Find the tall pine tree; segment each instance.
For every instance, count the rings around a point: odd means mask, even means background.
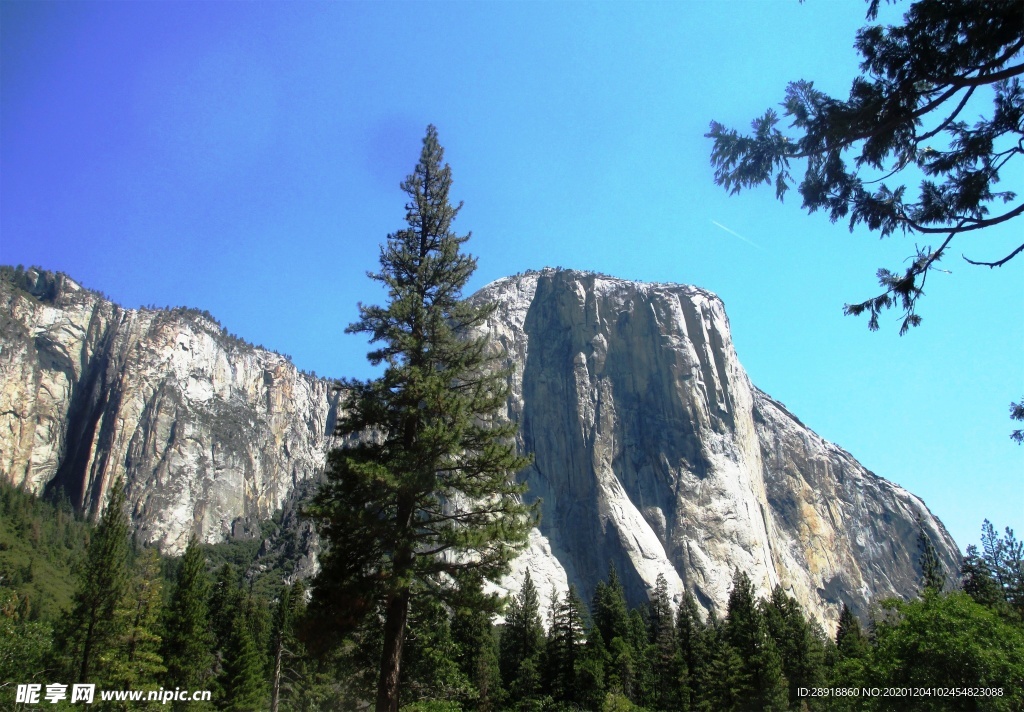
[[[249,596],[243,595],[234,608],[234,615],[231,634],[227,648],[224,652],[224,678],[223,682],[225,709],[235,712],[255,712],[266,709],[266,683],[265,678],[266,660],[262,652],[257,614],[253,600]]]
[[[941,593],[945,587],[946,573],[939,559],[934,545],[926,532],[922,521],[918,519],[919,532],[918,536],[919,564],[921,571],[921,582],[922,594],[931,593]]]
[[[581,690],[577,680],[578,665],[584,654],[585,635],[584,606],[574,586],[570,586],[562,601],[553,600],[550,627],[546,644],[544,668],[546,686],[553,699],[558,702],[575,703],[580,702]]]
[[[761,602],[761,610],[769,633],[780,655],[783,673],[788,681],[790,707],[798,710],[801,698],[799,694],[800,688],[813,688],[821,686],[824,673],[824,641],[816,627],[808,622],[798,601],[788,596],[778,584],[774,589],[770,598]]]
[[[826,658],[828,685],[856,687],[867,683],[866,674],[870,666],[870,644],[861,627],[860,622],[845,602],[841,610],[834,646],[829,647],[826,652]],[[845,700],[832,699],[833,706],[838,710],[855,709],[860,701],[855,699]]]
[[[718,619],[713,612],[709,612],[707,624],[700,635],[702,646],[707,656],[697,679],[691,704],[691,709],[701,712],[725,712],[742,709],[742,705],[756,705],[757,701],[748,699],[750,695],[744,672],[744,661],[739,653],[727,638],[726,624]]]
[[[752,583],[746,574],[737,570],[728,602],[728,615],[724,631],[726,639],[742,660],[741,687],[740,697],[755,709],[775,712],[788,709],[788,693],[787,684],[782,672],[782,663],[774,642],[769,635],[764,617],[757,604]]]
[[[457,649],[457,662],[462,673],[474,688],[473,699],[467,701],[466,707],[484,712],[495,709],[503,697],[497,640],[491,618],[485,611],[469,606],[462,606],[454,611],[451,623],[451,633]]]
[[[172,689],[177,686],[186,689],[203,689],[211,678],[213,662],[213,636],[211,631],[208,604],[210,588],[204,557],[198,541],[194,535],[190,540],[178,571],[175,585],[166,616],[163,656],[166,667],[165,687]]]
[[[648,648],[649,665],[653,682],[649,702],[655,709],[668,710],[680,709],[679,697],[687,674],[677,646],[674,619],[666,577],[662,574],[658,574],[654,595],[649,604],[650,616],[650,644]]]
[[[473,332],[482,326],[494,307],[462,300],[462,290],[475,268],[475,259],[460,250],[468,237],[452,233],[452,223],[461,207],[449,204],[451,175],[434,127],[428,126],[418,164],[401,186],[408,196],[405,228],[389,235],[380,255],[381,270],[369,276],[388,290],[387,306],[360,305],[360,318],[346,331],[365,334],[378,346],[367,355],[371,364],[386,367],[380,379],[343,382],[344,408],[335,433],[348,443],[330,454],[325,480],[308,510],[327,546],[313,591],[313,603],[324,622],[342,631],[351,628],[384,602],[384,635],[376,698],[376,712],[397,711],[402,654],[414,582],[433,594],[448,597],[459,593],[467,570],[486,580],[499,579],[524,543],[533,517],[518,497],[524,490],[512,478],[528,461],[514,453],[514,427],[498,418],[506,403],[508,375],[490,355],[486,337]],[[497,610],[497,596],[475,596],[474,606]]]
[[[130,558],[129,521],[125,509],[126,501],[122,482],[118,481],[112,484],[107,505],[89,544],[86,561],[80,575],[64,647],[68,661],[73,668],[69,671],[80,683],[94,682],[102,674],[100,656],[114,646],[119,633],[117,626],[125,621],[114,615],[126,592],[130,578],[129,562]]]
[[[525,700],[540,693],[540,662],[544,647],[544,632],[539,611],[539,596],[528,569],[520,592],[511,600],[499,646],[499,666],[505,687],[514,699]]]
[[[154,549],[146,549],[139,555],[132,578],[121,601],[113,613],[116,632],[112,645],[101,658],[106,658],[106,672],[104,682],[110,687],[122,689],[156,689],[158,676],[166,671],[160,652],[161,638],[158,633],[162,606],[162,596],[159,553]],[[118,709],[130,709],[131,705],[123,704]]]
[[[844,603],[842,607],[839,619],[835,643],[839,656],[847,658],[862,658],[868,653],[868,642],[863,632],[859,621],[850,608]]]
[[[613,639],[619,637],[625,640],[628,636],[628,609],[623,588],[619,580],[614,565],[610,564],[607,584],[599,581],[595,589],[592,606],[592,614],[595,626],[599,631],[606,648],[610,647]]]
[[[679,704],[681,709],[689,709],[695,690],[709,687],[708,669],[711,656],[707,638],[707,627],[701,619],[699,607],[692,593],[685,592],[678,610],[676,620],[676,637],[681,659],[681,664],[686,673],[686,678],[680,690]]]
[[[282,701],[289,702],[300,693],[300,683],[306,671],[297,669],[303,667],[305,651],[298,637],[298,625],[304,614],[306,605],[304,584],[300,581],[282,589],[275,611],[272,633],[272,646],[271,699],[270,712],[278,712]]]
[[[988,571],[996,583],[1006,603],[1015,613],[1019,619],[1024,619],[1024,542],[1017,540],[1012,529],[1006,526],[1003,537],[999,536],[991,522],[986,519],[983,523],[981,540],[983,553],[982,557]]]
[[[969,545],[966,550],[965,556],[962,562],[960,571],[961,581],[961,590],[969,595],[978,603],[997,610],[1006,608],[1002,590],[989,564],[979,553],[976,545]]]

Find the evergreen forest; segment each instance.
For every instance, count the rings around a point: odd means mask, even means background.
[[[826,634],[782,589],[760,600],[745,573],[735,574],[725,617],[706,617],[690,595],[674,606],[663,578],[642,607],[630,607],[613,567],[588,603],[572,588],[542,618],[540,593],[529,577],[498,619],[470,606],[455,607],[413,591],[400,685],[401,709],[436,712],[519,710],[653,711],[658,710],[1018,710],[1024,707],[1024,547],[1011,530],[1000,533],[986,520],[980,548],[969,547],[954,589],[921,544],[921,594],[912,601],[878,600],[865,620],[844,608],[835,637]],[[127,702],[94,700],[93,709],[134,709],[326,711],[362,709],[372,700],[382,642],[381,611],[339,641],[322,638],[318,621],[307,612],[307,588],[280,559],[260,555],[259,538],[204,545],[193,540],[182,557],[167,557],[132,541],[122,493],[116,486],[101,519],[93,525],[75,514],[66,502],[47,502],[6,483],[0,485],[0,704],[5,709],[77,709],[68,699],[29,705],[15,703],[16,685],[88,682],[100,690],[210,690],[209,702]],[[874,688],[968,689],[965,694],[887,697],[862,694]],[[279,517],[265,524],[264,537],[284,537]]]

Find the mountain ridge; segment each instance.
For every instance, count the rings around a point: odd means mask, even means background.
[[[470,297],[497,302],[497,310],[484,329],[514,373],[506,416],[520,423],[519,446],[536,454],[534,464],[520,475],[530,483],[530,498],[542,498],[544,517],[501,588],[514,593],[528,567],[545,598],[575,582],[588,598],[612,561],[635,603],[648,595],[658,574],[664,574],[677,601],[684,590],[693,592],[707,611],[723,612],[733,567],[744,568],[762,592],[781,584],[821,622],[831,628],[843,602],[863,613],[873,596],[912,595],[916,582],[914,550],[919,519],[951,572],[960,556],[953,540],[918,498],[860,466],[849,453],[819,437],[781,404],[752,385],[735,356],[722,299],[698,286],[633,282],[595,273],[547,268],[495,280]],[[68,277],[29,269],[42,300],[5,277],[0,283],[5,318],[0,331],[0,476],[38,492],[64,487],[79,508],[97,512],[112,478],[124,475],[139,538],[178,552],[193,532],[206,541],[250,535],[322,468],[339,404],[331,382],[300,371],[287,358],[232,337],[210,314],[196,310],[126,310]],[[316,541],[308,534],[307,573],[315,570]]]

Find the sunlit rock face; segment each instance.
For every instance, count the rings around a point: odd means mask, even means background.
[[[486,328],[497,352],[514,367],[507,415],[519,424],[518,444],[535,459],[523,473],[531,500],[542,499],[542,521],[501,587],[515,593],[529,569],[546,610],[550,594],[575,583],[587,599],[613,564],[634,604],[644,601],[661,573],[677,598],[688,589],[705,609],[723,615],[734,570],[746,571],[763,595],[779,584],[829,629],[844,601],[860,612],[877,596],[910,596],[918,589],[917,534],[923,526],[950,572],[956,569],[958,552],[951,538],[918,498],[864,469],[846,452],[818,437],[778,403],[752,386],[735,354],[723,305],[715,295],[695,287],[632,282],[567,270],[547,270],[498,280],[473,297],[498,305]],[[38,492],[63,490],[78,507],[99,512],[112,481],[123,476],[140,539],[180,553],[193,532],[206,541],[256,534],[259,522],[283,505],[294,514],[293,491],[322,470],[336,414],[331,382],[299,372],[287,358],[231,338],[207,315],[191,310],[125,310],[63,276],[31,270],[16,283],[0,279],[0,476]],[[316,537],[303,531],[309,548],[300,571],[316,569]],[[289,515],[296,528],[310,526]]]
[[[949,572],[956,570],[959,554],[951,537],[917,497],[864,469],[850,454],[818,437],[780,404],[752,386],[737,358],[722,302],[712,293],[692,286],[638,283],[575,271],[547,270],[499,280],[474,297],[499,305],[486,328],[515,368],[508,413],[520,426],[519,443],[535,460],[521,476],[529,483],[529,497],[543,499],[540,532],[548,538],[551,554],[588,599],[612,563],[634,603],[645,600],[661,573],[676,597],[689,590],[705,609],[723,615],[734,570],[744,570],[763,595],[778,584],[830,629],[844,601],[860,612],[877,596],[912,596],[919,584],[917,535],[923,525]]]
[[[208,542],[257,533],[259,521],[269,518],[299,481],[322,468],[334,414],[330,382],[299,372],[287,358],[247,344],[226,334],[209,316],[193,310],[127,310],[61,275],[31,270],[19,284],[0,281],[0,446],[0,476],[38,492],[63,490],[77,507],[99,512],[112,481],[124,477],[135,526],[144,541],[158,543],[167,552],[182,552],[192,532]]]

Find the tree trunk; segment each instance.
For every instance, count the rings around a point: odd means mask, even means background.
[[[89,672],[91,652],[96,621],[95,606],[90,612],[90,616],[83,646],[83,654],[79,678],[81,683],[86,683]]]
[[[375,712],[398,712],[400,667],[410,600],[410,592],[407,587],[390,597],[387,603],[383,647],[378,684],[377,697]]]
[[[278,712],[279,702],[282,660],[283,648],[283,641],[280,633],[276,645],[271,702],[270,712]]]

